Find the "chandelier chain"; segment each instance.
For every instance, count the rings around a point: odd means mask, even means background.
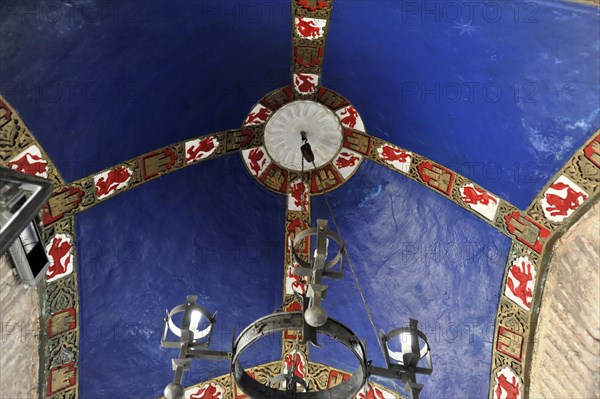
[[[361,285],[348,251],[346,251],[346,256],[360,295],[362,301],[368,317],[370,324],[372,328],[377,342],[385,359],[385,351],[380,341],[378,333],[373,318],[370,308],[367,302]],[[333,209],[330,203],[326,192],[324,190],[323,194],[327,206],[333,222],[339,236],[343,239],[342,234],[334,214]],[[315,164],[313,163],[314,168],[317,169]]]
[[[352,261],[348,252],[346,252],[346,256],[352,273],[354,278],[362,301],[368,317],[371,326],[377,342],[380,349],[384,358],[386,358],[386,353],[384,348],[379,337],[373,318],[370,308],[367,302]],[[334,224],[338,234],[343,239],[340,229],[334,214],[333,209],[329,201],[326,193],[324,192],[323,194]],[[393,382],[395,393],[400,397],[401,397],[398,391],[397,383]]]
[[[386,358],[386,353],[378,334],[372,314],[361,285],[348,251],[346,251],[346,257],[358,289],[359,294],[361,298],[376,340],[384,358]],[[324,198],[333,222],[338,234],[343,240],[342,234],[326,192],[323,191]],[[304,156],[301,156],[301,180],[304,181]],[[394,391],[398,397],[403,397],[399,394],[397,385],[394,381]],[[314,170],[318,169],[313,159],[312,163]]]

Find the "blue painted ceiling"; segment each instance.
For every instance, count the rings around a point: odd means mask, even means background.
[[[324,67],[324,84],[348,97],[361,113],[369,132],[447,165],[524,209],[542,186],[600,124],[599,101],[600,37],[597,8],[556,1],[523,2],[363,1],[336,1]],[[72,180],[175,141],[206,133],[238,127],[252,104],[266,92],[289,83],[290,33],[290,1],[243,2],[149,1],[58,2],[42,0],[3,7],[1,56],[1,92],[19,111],[67,178]]]
[[[352,101],[360,112],[370,134],[384,138],[433,159],[470,178],[521,208],[525,208],[550,178],[600,125],[600,26],[597,8],[557,1],[459,2],[429,1],[339,1],[332,22],[324,68],[324,82],[334,81],[333,87]]]
[[[76,217],[80,256],[81,334],[81,370],[80,393],[84,397],[155,397],[172,378],[168,352],[159,348],[164,310],[180,303],[186,294],[197,294],[201,303],[211,311],[220,310],[213,341],[213,349],[229,350],[234,328],[238,333],[250,322],[277,309],[282,299],[284,197],[268,192],[248,177],[238,156],[229,156],[193,167],[133,190]],[[409,317],[418,319],[433,348],[436,373],[423,381],[428,385],[422,397],[485,397],[489,388],[489,374],[496,307],[510,240],[481,220],[404,177],[373,163],[365,163],[345,186],[328,195],[377,329],[388,330],[407,323]],[[331,316],[350,326],[367,343],[368,357],[381,366],[385,363],[349,266],[342,282],[328,281],[330,288],[324,306]],[[311,348],[311,359],[351,370],[355,365],[326,340],[323,349]],[[185,379],[189,385],[228,372],[226,363],[198,363]],[[280,359],[280,340],[272,339],[253,356],[251,365]],[[316,197],[313,204],[313,218],[328,218],[333,223],[323,197]],[[470,361],[456,368],[456,360],[465,355]]]
[[[213,349],[230,350],[234,329],[238,333],[254,320],[272,312],[282,303],[283,236],[285,215],[285,199],[268,191],[251,180],[238,156],[227,156],[197,167],[188,168],[167,178],[152,182],[78,216],[76,225],[80,256],[79,283],[81,306],[81,357],[80,398],[155,398],[172,379],[170,352],[159,348],[165,311],[183,302],[186,295],[198,295],[198,302],[211,311],[219,312],[213,335]],[[186,376],[188,385],[229,372],[226,362],[201,362]],[[258,364],[279,359],[282,345],[278,344],[254,358]]]
[[[359,110],[369,133],[426,156],[461,173],[523,209],[547,181],[600,125],[600,28],[597,8],[557,1],[515,2],[368,1],[336,0],[324,64],[323,83],[347,97]],[[289,83],[290,43],[290,1],[241,2],[145,1],[49,1],[13,3],[0,14],[0,92],[19,112],[68,182],[162,146],[206,133],[238,127],[253,103],[266,92]],[[164,310],[181,302],[186,294],[197,294],[207,309],[220,311],[215,347],[227,349],[232,330],[276,309],[282,297],[284,198],[266,191],[249,178],[237,154],[179,171],[108,201],[77,216],[81,305],[81,397],[155,397],[171,378],[169,354],[158,348]],[[418,317],[432,341],[436,373],[427,380],[423,398],[488,396],[492,329],[509,241],[483,222],[421,186],[372,163],[365,163],[348,183],[329,195],[377,328],[388,329]],[[370,355],[378,363],[382,358],[351,273],[341,282],[332,282],[325,308],[367,340]],[[227,372],[222,364],[198,365],[188,376],[189,384]],[[313,217],[330,218],[321,196],[313,202]],[[256,353],[255,362],[277,359],[279,346],[272,352]],[[315,360],[325,359],[327,352],[314,351]],[[456,361],[467,357],[466,364],[457,367]]]

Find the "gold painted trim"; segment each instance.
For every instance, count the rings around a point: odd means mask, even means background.
[[[283,299],[282,306],[280,310],[285,312],[288,306],[297,301],[296,295],[286,293],[288,269],[294,263],[290,251],[290,241],[297,232],[293,225],[295,221],[299,221],[307,228],[311,226],[311,198],[310,187],[304,183],[306,204],[303,210],[295,211],[290,210],[290,206],[291,184],[299,178],[303,178],[302,174],[291,172],[288,178],[286,190],[286,211],[284,227],[284,257],[283,280]],[[283,367],[287,355],[296,350],[302,353],[304,359],[308,359],[309,353],[309,344],[296,343],[296,339],[287,336],[288,332],[283,332],[282,336],[281,355],[280,366]],[[312,363],[308,360],[305,369],[305,375],[310,376],[310,364]],[[306,254],[310,254],[310,241],[307,241],[308,246],[306,250]],[[309,260],[305,256],[304,260]],[[301,307],[304,304],[300,303]]]
[[[54,190],[43,218],[47,226],[51,225],[62,219],[86,210],[143,184],[184,168],[212,159],[237,152],[242,148],[257,146],[262,143],[262,128],[247,127],[213,133],[188,139],[163,147],[94,173],[85,177],[69,183],[63,183]],[[129,171],[130,175],[124,187],[116,190],[105,196],[99,196],[95,183],[95,176],[119,169]],[[199,158],[188,158],[190,155],[186,149],[186,144],[196,141],[200,142],[207,139],[214,139],[217,145],[208,156]],[[62,202],[60,193],[64,195],[65,190],[72,190],[78,193],[71,202]]]
[[[40,329],[38,342],[40,355],[38,380],[38,396],[42,398],[78,398],[79,366],[79,303],[77,283],[77,275],[78,263],[75,236],[75,225],[73,217],[67,217],[50,228],[41,226],[41,235],[46,247],[56,234],[67,234],[73,239],[72,246],[73,270],[69,275],[50,282],[43,279],[38,288],[39,322]],[[64,181],[53,162],[43,148],[23,122],[14,108],[9,105],[4,98],[0,96],[0,130],[0,165],[7,167],[9,160],[33,145],[39,149],[43,159],[48,164],[48,179],[53,181],[59,187],[64,186]],[[53,314],[74,311],[75,317],[71,316],[66,320],[75,325],[73,328],[67,327],[53,335],[49,337],[49,324]],[[65,370],[64,375],[70,383],[48,396],[48,382],[52,368],[59,374]],[[66,319],[58,318],[54,321]],[[71,379],[74,383],[70,384]]]
[[[599,129],[571,158],[544,187],[524,212],[501,198],[495,219],[491,222],[463,204],[457,191],[463,184],[472,184],[479,188],[473,181],[415,153],[408,173],[399,172],[382,161],[376,151],[382,144],[394,145],[368,135],[370,152],[367,156],[373,161],[398,172],[442,195],[485,221],[493,227],[512,238],[513,243],[508,260],[498,308],[493,346],[490,394],[492,399],[496,372],[502,367],[508,366],[521,378],[524,397],[527,397],[531,347],[530,343],[534,336],[545,274],[547,270],[547,256],[557,238],[565,232],[600,196],[600,166],[594,164],[584,152],[595,141],[600,141]],[[40,341],[42,356],[40,360],[40,396],[52,398],[76,398],[78,386],[79,304],[77,284],[76,240],[73,244],[74,267],[70,275],[50,283],[43,282],[39,291],[42,305],[40,320]],[[49,178],[60,184],[55,192],[66,187],[77,187],[87,192],[82,204],[43,228],[43,235],[46,245],[54,234],[65,233],[75,238],[73,215],[100,202],[91,191],[93,177],[102,171],[69,184],[65,184],[54,164],[12,108],[0,97],[2,104],[10,111],[11,117],[0,121],[0,163],[6,165],[7,161],[33,144],[37,146],[47,162]],[[550,185],[561,175],[567,176],[586,191],[589,195],[585,202],[561,223],[555,223],[546,219],[540,210],[539,202]],[[533,300],[536,305],[531,312],[524,311],[504,295],[509,267],[514,256],[519,253],[527,253],[538,268]],[[533,251],[521,242],[519,237],[507,230],[507,217],[513,213],[548,230],[548,235],[540,243],[542,250]],[[66,358],[65,352],[73,358],[76,383],[49,396],[46,392],[48,376],[55,361]],[[149,156],[171,148],[185,158],[185,143],[190,139],[160,149],[125,162],[105,171],[121,166],[131,167],[138,180],[116,194],[126,191],[143,183],[189,165],[183,162],[172,169],[162,171],[156,175],[144,178],[141,173],[144,159]],[[236,147],[241,129],[211,134],[197,138],[216,137],[220,139],[219,150],[205,160],[244,148],[254,147],[262,143],[262,131],[258,128],[252,140],[245,145]],[[498,350],[498,334],[501,327],[506,328],[523,337],[522,358],[518,361]],[[48,322],[51,314],[71,308],[76,310],[76,327],[49,338],[47,332]],[[425,181],[417,167],[426,163],[436,165],[453,175],[447,192],[440,191],[440,187]],[[69,348],[64,352],[56,348]],[[52,302],[53,298],[59,302]]]
[[[322,83],[322,67],[325,55],[326,44],[331,20],[332,9],[334,0],[326,0],[326,7],[313,10],[301,5],[302,0],[291,0],[292,4],[291,23],[291,47],[290,70],[290,80],[294,99],[315,99],[316,96]],[[295,17],[322,19],[326,20],[323,37],[316,40],[309,40],[299,36],[296,32]],[[306,73],[313,74],[318,76],[315,93],[307,95],[302,95],[296,92],[294,88],[294,73]],[[315,49],[315,54],[319,54],[319,59],[317,63],[310,67],[305,67],[297,64],[297,60],[298,46],[304,46]]]
[[[575,3],[588,5],[593,6],[600,7],[600,0],[561,0],[568,3]]]
[[[326,388],[332,374],[349,375],[350,373],[346,371],[319,363],[313,362],[309,362],[309,368],[316,371],[309,378],[309,386],[317,387],[320,391]],[[202,387],[209,384],[217,384],[224,388],[225,392],[222,399],[250,399],[246,396],[238,392],[229,373],[221,376],[208,380],[186,387],[186,391],[192,389]],[[268,378],[272,377],[281,372],[281,362],[275,361],[246,369],[246,372],[253,374],[258,381],[265,383]],[[368,385],[376,387],[392,395],[396,399],[407,399],[407,397],[388,388],[380,384],[370,381]],[[159,399],[165,399],[164,396]]]
[[[578,219],[600,200],[600,165],[593,163],[586,153],[592,147],[594,142],[600,142],[600,128],[586,142],[545,185],[527,208],[527,215],[541,225],[550,229],[551,234],[543,244],[543,250],[537,253],[514,239],[507,262],[495,324],[490,382],[489,398],[494,399],[494,387],[496,379],[496,373],[505,367],[509,367],[520,378],[523,398],[529,398],[530,368],[536,329],[546,279],[553,248],[557,240],[572,227]],[[553,222],[546,219],[539,203],[548,189],[562,175],[566,176],[588,193],[588,198],[560,223]],[[535,285],[532,295],[532,302],[529,311],[522,309],[505,295],[509,270],[512,265],[512,260],[521,255],[527,255],[536,269]],[[519,339],[522,345],[519,358],[515,359],[514,353],[518,350]],[[504,329],[505,333],[500,339],[500,329]],[[596,153],[595,161],[600,158],[600,154]]]
[[[435,193],[441,195],[459,206],[466,211],[476,216],[488,224],[495,229],[511,238],[515,238],[508,230],[505,223],[504,216],[512,212],[520,212],[519,208],[497,195],[490,192],[479,185],[475,182],[436,162],[411,151],[402,148],[394,144],[373,136],[369,136],[371,141],[370,148],[370,152],[367,158],[374,162],[400,174],[426,187]],[[464,187],[467,184],[471,184],[475,187],[483,190],[487,193],[497,198],[499,202],[494,219],[490,220],[481,214],[471,208],[461,200],[460,188]],[[383,160],[378,153],[378,149],[384,146],[390,146],[412,154],[412,158],[408,172],[402,172]],[[433,184],[423,179],[418,169],[423,165],[429,165],[441,167],[445,173],[450,174],[447,191],[442,191]]]

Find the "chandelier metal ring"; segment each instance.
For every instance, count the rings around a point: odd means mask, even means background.
[[[240,362],[240,355],[251,345],[266,335],[287,330],[295,330],[302,331],[304,323],[303,312],[287,312],[285,313],[275,313],[259,319],[245,329],[238,337],[234,344],[232,362],[232,372],[236,383],[247,396],[254,398],[285,399],[289,398],[288,392],[269,387],[257,381],[245,372]],[[354,397],[367,382],[368,374],[366,351],[363,343],[349,328],[330,317],[323,326],[317,328],[317,332],[329,336],[347,347],[358,359],[359,367],[350,378],[340,384],[326,390],[303,392],[297,392],[295,397],[299,399],[316,399],[347,398]]]
[[[296,245],[305,239],[311,236],[318,235],[319,227],[315,227],[311,228],[307,228],[296,235],[291,248],[294,260],[304,268],[310,268],[312,267],[310,263],[302,258],[296,251]],[[324,269],[329,269],[336,265],[342,258],[345,253],[345,244],[339,235],[328,229],[324,231],[327,237],[330,238],[338,244],[338,253],[329,261],[324,264]]]

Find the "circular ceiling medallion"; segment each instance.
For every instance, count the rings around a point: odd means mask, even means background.
[[[307,100],[298,100],[284,105],[271,116],[266,124],[264,134],[264,142],[265,148],[273,162],[286,169],[299,172],[303,169],[307,171],[315,169],[313,165],[306,162],[303,158],[300,148],[302,144],[302,132],[304,132],[314,154],[314,164],[319,168],[330,162],[340,151],[343,139],[342,127],[339,119],[336,114],[322,104]]]
[[[344,97],[333,91],[323,87],[316,88],[312,95],[300,95],[291,85],[267,93],[251,110],[244,121],[243,128],[263,137],[262,145],[242,150],[241,154],[249,173],[263,185],[272,190],[288,196],[288,205],[291,210],[302,210],[307,204],[302,196],[320,194],[335,189],[349,179],[357,170],[365,156],[369,156],[371,149],[371,138],[366,134],[363,122],[357,111]],[[304,132],[313,153],[316,167],[303,160],[301,149],[303,143],[302,132]]]

